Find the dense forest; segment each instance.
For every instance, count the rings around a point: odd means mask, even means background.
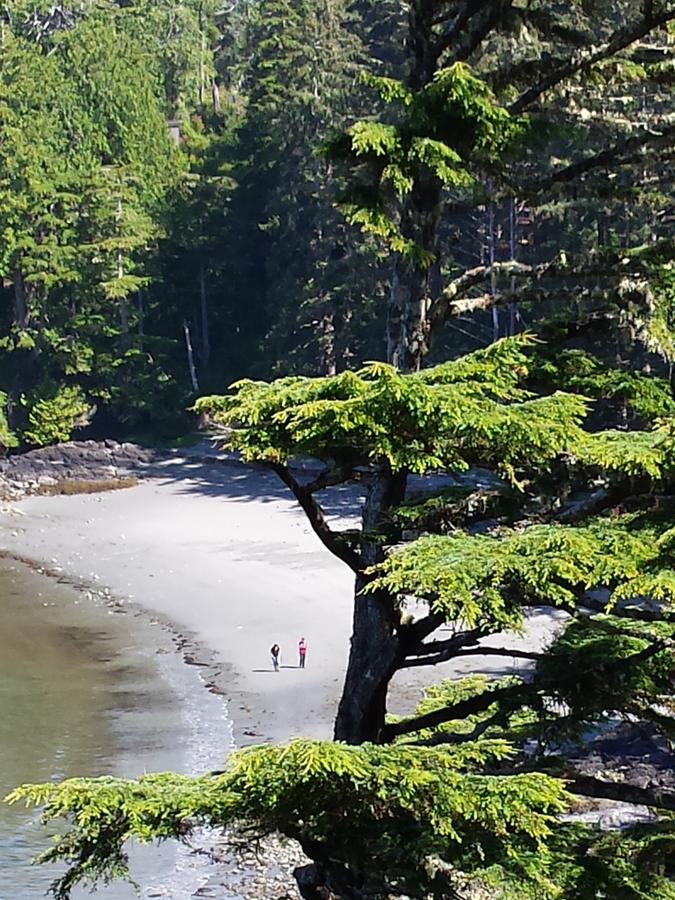
[[[1,388],[8,424],[2,441],[34,447],[76,434],[171,437],[191,426],[186,410],[200,393],[221,390],[236,377],[336,373],[372,358],[416,366],[430,351],[435,361],[543,323],[546,337],[575,329],[574,346],[593,351],[600,335],[603,361],[667,372],[672,294],[672,56],[668,4],[654,4],[653,25],[634,15],[632,4],[522,2],[468,10],[444,43],[465,42],[446,67],[447,46],[432,51],[433,5],[420,4],[414,30],[407,38],[407,4],[366,0],[240,0],[224,7],[215,0],[54,3],[16,0],[2,4],[0,48]],[[407,295],[430,314],[411,359],[405,360],[397,341],[420,327],[400,314]],[[448,99],[455,107],[442,129],[433,118]]]
[[[222,770],[195,779],[173,774],[24,786],[11,795],[69,823],[44,858],[68,864],[53,893],[67,899],[74,884],[125,876],[127,840],[185,839],[199,825],[226,827],[249,841],[277,832],[299,842],[309,861],[294,873],[305,900],[386,900],[396,897],[662,900],[675,897],[675,663],[675,396],[674,153],[675,6],[671,0],[353,0],[253,0],[222,7],[158,2],[57,7],[6,3],[2,46],[3,270],[6,318],[0,382],[7,397],[8,425],[24,444],[48,443],[91,421],[90,430],[178,431],[188,408],[217,421],[244,461],[267,464],[293,494],[316,536],[354,575],[353,634],[333,742],[300,740],[233,753]],[[450,679],[428,688],[416,711],[401,719],[388,715],[389,694],[397,672],[484,655],[529,661],[528,672]],[[533,610],[554,607],[564,622],[540,651],[519,651],[509,644]],[[325,491],[358,482],[365,495],[359,528],[342,529],[326,512]],[[580,816],[600,799],[645,812],[603,832]],[[324,466],[303,477],[292,463],[302,455]],[[442,491],[424,476],[446,476]]]

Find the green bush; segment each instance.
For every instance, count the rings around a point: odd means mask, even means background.
[[[0,454],[4,454],[5,451],[18,445],[18,440],[9,427],[6,415],[7,396],[4,392],[0,391]]]
[[[80,387],[60,385],[48,395],[40,397],[33,402],[23,400],[28,409],[28,424],[22,435],[26,442],[37,447],[68,440],[76,427],[87,424],[91,408]]]

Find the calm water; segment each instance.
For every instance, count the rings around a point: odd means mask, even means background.
[[[165,631],[134,612],[112,613],[102,600],[57,583],[17,563],[0,559],[0,798],[19,783],[53,780],[88,774],[109,774],[133,777],[145,771],[175,770],[195,774],[220,766],[231,740],[223,703],[202,688],[197,670],[184,665]],[[0,804],[0,899],[29,900],[43,896],[55,872],[31,865],[31,859],[45,846],[46,834],[34,812]],[[209,879],[205,861],[181,847],[167,845],[159,853],[141,848],[132,853],[134,875],[142,885],[142,896],[182,899],[188,897]],[[135,895],[129,886],[115,885],[95,894],[103,900],[127,900]],[[90,896],[84,891],[73,896]]]

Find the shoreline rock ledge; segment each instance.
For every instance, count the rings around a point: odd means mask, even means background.
[[[95,441],[90,440],[63,443],[30,451],[0,459],[0,499],[8,500],[17,499],[28,494],[45,493],[61,484],[71,482],[102,482],[141,477],[148,467],[166,457],[166,451],[150,450],[128,442],[120,443],[113,440]]]

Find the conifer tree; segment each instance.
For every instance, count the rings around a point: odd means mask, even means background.
[[[668,102],[673,47],[669,36],[675,14],[672,3],[579,3],[560,5],[411,0],[407,2],[406,59],[401,77],[374,77],[370,83],[389,107],[383,114],[354,123],[334,145],[334,155],[348,163],[353,177],[342,203],[348,220],[383,239],[393,253],[393,273],[388,303],[388,358],[406,372],[418,369],[446,320],[517,301],[555,303],[577,322],[580,308],[568,299],[571,282],[585,302],[584,315],[611,322],[617,311],[617,291],[624,297],[621,306],[641,322],[652,321],[656,327],[643,331],[651,346],[656,346],[663,306],[646,287],[650,280],[658,292],[659,277],[639,253],[624,253],[643,244],[640,215],[654,227],[671,206],[664,187],[672,176],[673,125]],[[516,233],[509,253],[494,254],[495,232],[507,230],[507,210],[519,202],[549,230],[556,216],[565,220],[557,226],[553,250],[538,239],[521,260],[515,259]],[[486,223],[480,241],[493,249],[477,254],[465,240],[469,210],[484,206]],[[594,225],[599,236],[589,242],[588,225]],[[626,216],[636,218],[628,230],[621,228]],[[639,196],[643,213],[634,205]],[[656,232],[667,239],[667,228]]]
[[[197,406],[233,429],[231,442],[246,460],[266,461],[292,490],[323,545],[354,571],[357,590],[350,668],[336,723],[336,744],[302,741],[280,748],[254,748],[233,755],[224,773],[193,779],[165,774],[128,782],[108,778],[23,787],[12,796],[45,806],[47,817],[67,816],[71,827],[45,858],[70,862],[70,870],[55,889],[63,898],[78,880],[123,874],[125,839],[181,837],[199,823],[243,828],[248,835],[279,831],[299,841],[313,863],[295,873],[304,898],[472,897],[479,888],[500,897],[611,897],[660,898],[673,894],[671,812],[675,807],[675,792],[664,749],[673,734],[672,696],[675,582],[669,493],[675,461],[671,418],[643,431],[590,431],[583,427],[589,400],[575,393],[533,393],[529,388],[537,345],[525,337],[503,340],[482,351],[407,376],[380,362],[330,378],[289,377],[272,383],[243,381],[224,397],[205,398]],[[394,672],[477,655],[528,662],[529,668],[501,678],[475,677],[444,682],[429,691],[415,714],[403,719],[386,718],[387,694]],[[652,822],[608,836],[557,817],[573,805],[572,794],[649,805],[655,814]],[[330,527],[322,508],[322,492],[355,476],[366,480],[368,493],[360,530],[341,532]],[[522,651],[509,643],[533,607],[553,606],[566,613],[564,626],[541,651]],[[616,728],[641,735],[642,772],[634,782],[616,748]],[[406,490],[409,476],[441,471],[456,477],[450,489],[416,496]],[[295,454],[310,454],[324,461],[325,470],[309,481],[299,478],[289,464]],[[488,492],[462,475],[475,465],[494,472]],[[658,392],[660,382],[643,375],[641,379]]]

